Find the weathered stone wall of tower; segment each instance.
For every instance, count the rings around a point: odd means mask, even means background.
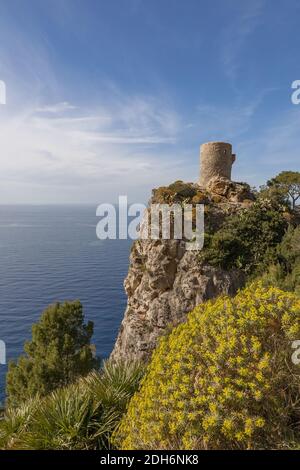
[[[222,142],[210,142],[203,144],[200,148],[200,179],[199,184],[204,187],[206,187],[211,179],[215,177],[222,177],[231,180],[231,175],[232,165],[235,160],[235,156],[232,152],[232,145],[228,143]]]

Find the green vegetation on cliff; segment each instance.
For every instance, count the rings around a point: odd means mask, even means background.
[[[276,286],[287,291],[291,291],[297,293],[300,297],[300,226],[295,227],[290,226],[285,235],[281,243],[277,246],[276,253],[267,271],[262,277],[264,284],[270,286]]]
[[[178,326],[168,335],[162,338],[153,356],[140,390],[132,399],[127,412],[114,436],[114,442],[120,449],[254,449],[281,448],[294,445],[300,438],[300,368],[292,363],[292,341],[300,339],[300,300],[293,294],[274,288],[265,288],[260,284],[253,284],[233,298],[222,296],[217,299],[198,306],[188,317],[187,322]]]
[[[200,259],[204,262],[227,270],[234,268],[242,269],[249,274],[256,272],[263,272],[266,267],[274,258],[276,251],[276,247],[281,241],[288,227],[288,223],[285,217],[285,208],[278,205],[273,202],[262,199],[254,203],[249,207],[243,208],[235,214],[227,218],[219,230],[211,234],[206,234],[206,245],[204,250],[200,255]]]

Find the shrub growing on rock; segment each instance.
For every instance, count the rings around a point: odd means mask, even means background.
[[[272,285],[288,291],[293,291],[299,295],[300,295],[300,226],[296,227],[290,226],[282,241],[278,246],[276,256],[273,262],[262,277],[264,285]]]
[[[275,288],[265,288],[260,284],[254,284],[239,292],[235,298],[225,296],[198,306],[189,315],[187,322],[178,326],[168,335],[162,338],[154,354],[140,389],[131,400],[128,410],[113,438],[114,444],[122,449],[253,449],[282,448],[300,441],[300,367],[293,364],[291,342],[300,338],[300,301],[293,293],[287,293]]]
[[[284,235],[288,225],[281,208],[267,201],[258,201],[250,207],[246,208],[231,216],[224,223],[219,231],[207,236],[206,241],[206,247],[200,257],[205,262],[226,269],[239,268],[250,274],[257,271],[262,272],[274,257],[276,247],[281,241]]]

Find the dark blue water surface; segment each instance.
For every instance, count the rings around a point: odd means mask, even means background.
[[[121,322],[126,304],[126,298],[123,287],[123,281],[128,269],[128,262],[131,240],[97,240],[95,227],[98,221],[95,207],[80,206],[0,206],[0,340],[6,341],[7,359],[15,359],[23,350],[24,340],[31,338],[31,324],[36,322],[44,309],[52,302],[77,299],[82,302],[86,320],[94,321],[94,331],[93,342],[96,346],[98,356],[107,357],[111,351]],[[0,401],[4,399],[6,366],[0,365]]]

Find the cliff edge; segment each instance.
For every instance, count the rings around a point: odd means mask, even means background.
[[[127,307],[111,357],[113,360],[126,359],[148,359],[152,352],[160,335],[169,328],[185,320],[187,314],[197,305],[223,293],[234,295],[239,288],[243,286],[245,279],[244,273],[236,269],[227,271],[204,264],[201,260],[198,252],[187,250],[185,242],[181,240],[140,240],[134,242],[131,250],[129,271],[124,283],[125,288],[128,298]],[[206,189],[195,184],[178,181],[166,187],[161,187],[153,190],[149,204],[166,203],[170,205],[175,203],[186,204],[204,204],[205,210],[205,230],[213,231],[219,229],[226,217],[252,204],[255,198],[248,185],[244,183],[236,183],[222,177],[212,179]]]

